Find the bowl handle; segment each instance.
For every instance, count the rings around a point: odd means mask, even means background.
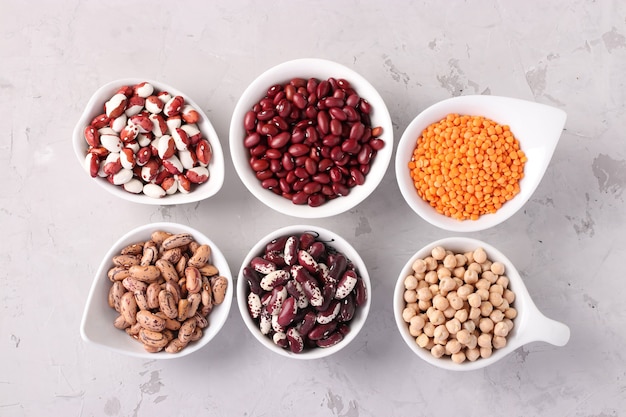
[[[568,343],[570,336],[570,330],[568,326],[562,323],[549,318],[542,314],[538,309],[534,308],[534,312],[531,317],[530,320],[534,328],[531,341],[540,341],[549,343],[556,346],[564,346]]]

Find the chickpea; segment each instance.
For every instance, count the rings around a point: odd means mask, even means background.
[[[452,254],[448,254],[443,260],[443,265],[450,270],[454,269],[457,265],[457,261],[456,256]]]
[[[423,332],[422,329],[419,329],[411,325],[409,325],[409,334],[414,337],[420,336]]]
[[[482,279],[482,274],[481,277],[474,285],[476,289],[483,289],[488,291],[491,286],[491,284],[487,279],[483,278]]]
[[[460,310],[463,307],[464,303],[462,299],[458,295],[455,291],[449,292],[446,296],[449,302],[450,306],[451,307],[456,310]]]
[[[494,262],[493,262],[490,269],[493,274],[498,275],[503,275],[505,271],[505,267],[503,263],[498,261]]]
[[[432,307],[432,304],[430,300],[418,300],[418,306],[420,311],[425,311]]]
[[[452,361],[459,364],[464,362],[466,358],[465,353],[462,351],[460,351],[450,356],[452,360]]]
[[[467,300],[469,295],[473,293],[474,289],[472,285],[466,284],[465,284],[457,289],[457,293],[462,300]]]
[[[440,292],[444,295],[456,289],[457,283],[450,277],[445,277],[440,281],[439,286]]]
[[[469,315],[469,319],[472,320],[479,319],[481,316],[481,311],[479,307],[471,307],[470,310]]]
[[[431,284],[429,287],[429,289],[433,297],[433,298],[440,293],[439,285],[437,284]]]
[[[488,317],[492,312],[494,307],[490,301],[483,301],[480,306],[481,316],[486,317]]]
[[[467,298],[467,300],[470,306],[474,308],[480,307],[482,300],[479,294],[475,293],[471,293]],[[405,298],[406,300],[406,295]]]
[[[473,253],[473,251],[471,251],[463,254],[463,255],[466,259],[466,264],[470,264],[474,262]]]
[[[490,271],[492,262],[488,260],[484,261],[486,262],[480,263],[481,269],[481,273],[483,273],[487,271]]]
[[[429,338],[434,336],[434,331],[436,326],[431,322],[427,321],[424,326],[423,329],[424,334],[426,334]]]
[[[494,336],[492,340],[492,344],[494,349],[500,349],[506,346],[507,342],[507,340],[505,337],[499,336]]]
[[[504,318],[504,314],[502,311],[498,310],[493,310],[489,317],[490,317],[493,322],[496,323],[497,323],[503,320]]]
[[[416,293],[417,295],[417,299],[421,301],[427,301],[432,299],[432,293],[429,287],[423,287],[418,289]]]
[[[428,345],[429,339],[429,338],[425,333],[421,333],[416,339],[416,343],[421,347],[424,348]]]
[[[418,285],[418,279],[413,275],[409,275],[405,278],[404,283],[405,289],[410,290],[416,290]]]
[[[469,349],[475,349],[477,345],[477,337],[475,334],[471,334],[468,342],[465,346]]]
[[[417,260],[413,262],[412,267],[413,271],[417,273],[422,273],[426,272],[427,268],[427,264],[425,260],[423,259],[417,259]]]
[[[426,270],[429,271],[435,270],[437,268],[438,264],[437,260],[435,259],[431,256],[424,258],[424,260],[426,264]]]
[[[484,263],[487,259],[487,255],[484,249],[482,248],[478,248],[473,251],[473,260],[479,264],[480,264]]]
[[[419,315],[412,316],[409,321],[410,325],[415,327],[421,330],[425,326],[426,320],[426,319],[423,315],[419,314]]]
[[[429,283],[425,281],[426,280],[422,278],[422,279],[418,281],[417,291],[418,290],[422,288],[427,288],[431,285]]]
[[[436,246],[438,247],[433,248],[431,252],[431,256],[436,260],[443,260],[446,255],[446,249],[440,246]]]
[[[448,278],[451,277],[451,270],[445,267],[442,266],[437,269],[437,276],[439,279],[440,280],[444,278]]]
[[[406,308],[410,308],[414,310],[417,314],[419,312],[419,308],[417,304],[418,303],[407,303],[406,306]]]
[[[452,318],[452,319],[446,322],[445,325],[450,335],[454,335],[459,331],[461,330],[462,326],[461,322],[456,318]]]
[[[491,348],[492,346],[492,335],[488,333],[482,333],[482,334],[478,336],[477,342],[479,347],[484,348],[482,347],[487,347]]]
[[[467,269],[464,274],[464,279],[465,283],[473,285],[473,284],[477,283],[478,279],[478,272],[473,269]]]
[[[435,343],[440,344],[445,344],[449,336],[449,333],[445,325],[444,326],[443,324],[436,327],[433,335]]]
[[[475,293],[476,294],[480,297],[481,301],[483,301],[488,300],[489,296],[489,292],[487,289],[481,288],[482,289],[477,289]]]
[[[449,303],[446,297],[445,297],[440,294],[438,294],[433,297],[433,306],[437,309],[441,311],[443,311],[449,307]]]
[[[495,274],[491,271],[485,271],[481,274],[481,278],[486,280],[491,284],[497,283],[496,282],[498,278],[498,275]]]
[[[502,285],[501,286],[506,289],[507,288],[508,288],[510,281],[508,277],[506,276],[499,276],[497,280],[496,279],[496,284]]]
[[[489,358],[492,354],[492,348],[490,347],[482,347],[481,346],[480,351],[481,358],[485,358],[483,359]]]
[[[462,279],[465,273],[465,268],[462,266],[460,266],[453,269],[452,275],[457,278],[461,278]]]
[[[430,284],[434,284],[438,283],[439,279],[436,271],[435,270],[431,270],[427,272],[424,278],[424,280]]]
[[[406,290],[404,293],[404,298],[405,302],[410,303],[416,302],[418,299],[417,292],[414,290]]]
[[[493,293],[497,293],[501,295],[504,293],[504,289],[501,285],[497,284],[493,284],[489,289],[490,292]]]
[[[457,254],[455,255],[456,261],[456,266],[459,267],[463,267],[467,262],[467,258],[462,254]]]
[[[441,358],[445,353],[445,347],[442,345],[435,345],[430,351],[432,355],[436,358]]]
[[[425,272],[414,272],[413,275],[418,281],[420,281],[424,280],[425,274]]]
[[[514,319],[517,315],[517,311],[515,308],[511,307],[504,311],[504,315],[506,318],[507,319]]]
[[[457,310],[450,306],[448,308],[443,311],[443,313],[447,320],[448,319],[452,319],[454,316]]]
[[[505,337],[508,335],[509,331],[507,324],[502,321],[497,323],[496,323],[494,327],[494,336],[498,336]]]
[[[411,318],[415,316],[416,316],[416,312],[413,308],[407,307],[403,310],[402,315],[402,317],[405,322],[410,322]]]
[[[509,303],[509,305],[513,303],[515,299],[515,293],[509,289],[505,289],[503,294],[503,298]]]
[[[468,311],[465,309],[461,309],[456,311],[454,318],[458,320],[460,323],[464,323],[468,318]]]
[[[472,349],[467,349],[465,353],[466,355],[467,360],[471,361],[471,362],[475,361],[480,358],[480,351],[478,348],[474,348]]]
[[[506,318],[503,320],[503,324],[504,323],[507,325],[509,332],[513,329],[514,325],[513,321],[510,319]]]
[[[503,297],[501,304],[496,308],[503,312],[510,307],[509,303]]]
[[[445,317],[442,311],[439,310],[433,307],[433,308],[428,310],[427,313],[429,319],[432,324],[437,325],[443,324],[445,321]]]
[[[479,323],[479,327],[482,333],[490,333],[493,331],[494,325],[493,321],[489,318],[485,317],[480,319]]]
[[[467,329],[462,329],[456,333],[456,338],[461,344],[466,345],[470,340],[471,336],[470,331],[466,330]]]
[[[460,278],[455,276],[453,279],[455,283],[455,288],[459,288],[464,285],[465,285],[464,280],[463,282],[462,275]]]
[[[457,353],[462,350],[462,346],[461,344],[458,340],[454,339],[451,339],[446,343],[445,348],[447,354],[450,355]]]

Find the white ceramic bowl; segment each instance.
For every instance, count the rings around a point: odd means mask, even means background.
[[[262,73],[249,85],[241,96],[234,110],[231,121],[229,138],[231,154],[235,168],[242,182],[255,197],[268,206],[281,213],[300,218],[320,218],[332,216],[347,211],[360,203],[368,197],[380,183],[387,170],[393,150],[393,128],[390,115],[382,98],[376,90],[367,80],[350,68],[331,61],[320,59],[298,59],[280,64]],[[314,77],[323,81],[330,77],[346,79],[361,97],[367,99],[372,107],[371,121],[373,127],[380,126],[384,129],[381,137],[385,142],[384,148],[378,152],[363,185],[352,188],[348,195],[329,201],[318,207],[310,207],[306,205],[295,205],[291,201],[263,188],[249,165],[249,153],[242,143],[246,134],[243,124],[244,115],[265,95],[270,87],[276,84],[285,84],[295,77],[306,78]]]
[[[398,144],[395,163],[396,177],[401,192],[408,205],[422,218],[433,225],[453,232],[473,232],[483,230],[500,224],[517,212],[528,200],[537,188],[549,164],[559,139],[566,120],[566,113],[559,109],[542,104],[512,98],[483,95],[469,95],[456,97],[439,102],[421,112],[406,128]],[[525,176],[520,182],[520,193],[501,207],[496,213],[483,215],[477,220],[457,220],[439,213],[417,194],[408,167],[418,138],[429,125],[442,119],[451,113],[475,116],[483,116],[503,125],[508,125],[528,158],[524,171]]]
[[[520,347],[532,342],[546,342],[556,346],[564,346],[569,341],[570,331],[566,325],[548,318],[541,313],[534,303],[519,273],[509,259],[494,247],[480,240],[464,237],[452,237],[442,239],[428,244],[413,255],[402,269],[395,287],[393,298],[394,317],[399,331],[402,338],[413,352],[419,357],[430,364],[444,369],[456,371],[466,371],[480,369],[495,363]],[[406,304],[403,297],[405,277],[412,273],[412,265],[415,260],[424,258],[430,255],[433,248],[441,246],[456,253],[464,253],[482,247],[486,251],[489,260],[502,262],[505,267],[505,274],[510,280],[509,287],[515,294],[515,300],[512,305],[517,311],[517,316],[514,320],[514,327],[507,337],[507,345],[503,348],[494,350],[492,355],[488,358],[480,358],[473,362],[468,361],[458,364],[452,361],[449,357],[435,358],[428,350],[417,345],[414,337],[410,335],[407,324],[402,317],[402,312]]]
[[[73,148],[79,163],[87,177],[112,194],[125,200],[137,203],[152,205],[176,205],[200,201],[215,195],[223,185],[225,172],[223,151],[217,134],[208,117],[197,103],[187,95],[169,85],[158,81],[135,78],[126,78],[109,82],[98,89],[89,100],[75,127],[73,134]],[[172,96],[179,95],[183,97],[187,103],[193,106],[200,115],[200,120],[197,124],[203,135],[210,143],[213,155],[208,167],[210,176],[208,181],[199,185],[194,185],[194,189],[189,194],[177,193],[160,198],[153,198],[142,194],[133,194],[126,191],[120,186],[110,184],[105,178],[91,178],[84,168],[88,145],[84,138],[84,128],[89,125],[92,119],[103,112],[105,102],[123,86],[131,86],[143,82],[148,82],[154,86],[155,90],[169,92]]]
[[[81,336],[84,341],[115,352],[144,359],[169,359],[183,357],[200,349],[212,340],[218,333],[227,319],[231,306],[234,292],[232,276],[226,259],[218,247],[206,236],[197,230],[181,224],[163,222],[149,224],[138,227],[128,232],[117,241],[105,255],[97,271],[89,293],[82,318],[80,330]],[[108,270],[113,266],[112,257],[120,253],[121,249],[130,244],[150,239],[151,232],[161,230],[173,233],[191,233],[197,242],[201,244],[207,244],[212,248],[211,262],[228,281],[228,286],[224,302],[215,306],[208,317],[210,326],[205,329],[201,339],[191,343],[178,353],[168,353],[163,351],[156,353],[147,353],[141,344],[132,338],[124,331],[114,327],[113,322],[118,313],[108,305],[108,294],[111,284],[107,276]]]
[[[245,258],[239,271],[237,283],[237,302],[241,315],[246,326],[253,336],[266,348],[276,353],[289,358],[306,360],[323,358],[332,355],[345,347],[358,335],[368,316],[371,304],[371,287],[370,278],[366,266],[356,250],[344,239],[335,233],[318,226],[300,225],[294,225],[282,228],[270,233],[262,238],[254,245]],[[248,311],[247,298],[249,293],[247,280],[243,276],[243,269],[248,266],[254,257],[263,255],[266,245],[273,240],[284,236],[297,235],[308,232],[318,235],[318,240],[325,242],[328,246],[343,254],[354,264],[359,275],[363,279],[367,292],[367,299],[365,303],[356,309],[353,319],[349,324],[351,329],[338,344],[327,348],[312,348],[296,354],[287,349],[280,348],[268,337],[262,334],[257,323],[251,317]]]

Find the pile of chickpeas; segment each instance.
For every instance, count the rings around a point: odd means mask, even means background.
[[[505,273],[504,263],[489,260],[486,252],[482,247],[466,253],[455,253],[440,246],[433,249],[430,256],[415,261],[412,265],[412,273],[404,279],[404,299],[406,303],[402,316],[417,344],[421,347],[429,350],[435,358],[448,357],[456,363],[490,357],[494,349],[504,348],[507,342],[507,337],[513,328],[517,312],[513,305],[516,295],[509,288],[509,280]]]

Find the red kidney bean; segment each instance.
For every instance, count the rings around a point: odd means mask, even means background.
[[[347,120],[347,116],[343,109],[338,107],[333,107],[328,110],[329,115],[334,119],[341,121],[343,121]]]
[[[253,111],[248,111],[244,116],[244,120],[243,122],[245,130],[248,131],[254,130],[256,125],[256,113]]]
[[[331,159],[327,158],[323,158],[325,159],[320,160],[318,164],[318,170],[319,172],[323,172],[329,170],[334,164],[334,163]]]
[[[293,109],[291,102],[287,98],[283,99],[277,104],[276,109],[277,112],[280,117],[285,118],[289,117]]]
[[[307,204],[308,199],[308,195],[305,193],[301,191],[299,191],[292,195],[291,199],[292,203],[298,205],[302,205]]]
[[[322,186],[321,184],[314,181],[310,181],[312,182],[308,182],[303,188],[303,191],[308,194],[312,194],[317,193],[321,191]]]
[[[316,207],[320,206],[326,202],[326,196],[320,193],[314,193],[316,194],[311,194],[308,198],[307,202],[310,207]]]
[[[351,169],[350,167],[350,172],[351,178],[353,178],[357,185],[362,185],[365,181],[365,177],[363,173],[356,167],[352,167]]]
[[[244,146],[247,148],[251,148],[259,144],[261,140],[261,136],[258,132],[253,132],[245,137],[244,140]]]
[[[297,166],[294,171],[295,176],[301,179],[304,179],[309,177],[309,174],[304,167],[298,166]]]
[[[263,171],[269,168],[269,162],[265,159],[254,159],[250,161],[250,165],[254,171]]]
[[[269,162],[269,168],[272,172],[277,173],[282,170],[282,166],[279,160],[277,159],[271,159]],[[286,176],[286,171],[285,174]]]
[[[278,159],[282,158],[283,154],[279,149],[269,148],[271,149],[267,149],[265,153],[265,157],[269,159]]]
[[[359,141],[364,134],[365,128],[364,124],[360,122],[356,122],[351,126],[350,131],[349,138],[352,139]]]
[[[266,136],[272,136],[276,135],[280,132],[279,128],[275,125],[270,123],[259,123],[258,126],[258,133],[259,133]]]
[[[265,171],[260,171],[256,172],[256,177],[261,181],[263,181],[267,179],[272,178],[273,174],[272,171],[268,170],[263,170]]]
[[[285,193],[289,193],[292,189],[290,184],[287,180],[286,178],[281,178],[279,181],[279,185],[282,192]]]
[[[357,155],[357,162],[362,165],[368,165],[370,162],[373,155],[373,150],[370,145],[366,143],[361,148]]]
[[[367,115],[369,115],[371,111],[371,106],[369,102],[366,99],[362,98],[361,97],[359,104],[359,108],[361,112]]]
[[[343,131],[343,126],[340,120],[336,119],[331,119],[329,125],[330,133],[337,136],[341,136]]]
[[[330,156],[332,160],[336,162],[341,160],[344,156],[345,154],[341,148],[341,147],[337,145],[332,148],[330,152]]]
[[[381,150],[384,146],[384,141],[380,140],[382,139],[374,138],[369,141],[369,144],[373,150],[377,151]]]
[[[268,145],[272,148],[280,148],[287,145],[287,144],[291,138],[291,135],[287,132],[282,132],[268,139]]]
[[[339,196],[347,196],[349,193],[349,187],[343,184],[335,182],[336,183],[333,183],[332,187],[334,194],[338,195]]]
[[[261,183],[262,187],[266,189],[271,189],[279,186],[278,181],[278,180],[274,178],[270,178],[263,180]]]
[[[330,84],[325,80],[320,80],[318,84],[316,91],[316,93],[319,99],[326,97],[329,94],[330,90]]]
[[[307,183],[307,182],[302,179],[299,179],[299,180],[293,183],[292,185],[292,189],[297,192],[299,192],[303,191],[304,187]]]
[[[306,141],[311,144],[315,144],[318,140],[319,139],[319,135],[317,129],[313,126],[308,126],[305,131],[306,135]]]
[[[359,121],[360,117],[358,112],[354,107],[346,106],[341,110],[345,113],[346,117],[346,121],[351,122]]]
[[[263,144],[260,144],[250,149],[250,151],[249,151],[252,157],[253,156],[260,157],[264,155],[267,149],[267,146]]]
[[[328,134],[330,127],[330,119],[329,114],[325,111],[322,110],[317,113],[317,126],[321,134],[325,135]]]
[[[274,97],[278,92],[282,91],[283,87],[279,84],[275,84],[268,89],[267,94],[268,97]]]
[[[297,157],[304,155],[306,155],[309,151],[310,147],[304,144],[297,143],[292,145],[288,148],[288,151],[292,156]]]
[[[263,110],[256,115],[257,119],[258,120],[262,121],[266,121],[271,119],[276,115],[275,110],[271,109]]]
[[[283,117],[279,116],[274,116],[270,121],[270,123],[276,126],[280,131],[284,131],[289,129],[289,125],[288,123]]]
[[[322,185],[327,184],[331,182],[330,176],[326,173],[321,172],[323,173],[317,173],[313,175],[312,175],[311,179],[316,182]]]
[[[292,101],[295,107],[302,110],[303,109],[308,105],[307,101],[303,95],[299,92],[297,92],[292,96]]]
[[[343,151],[349,154],[358,154],[361,149],[361,146],[357,140],[350,138],[342,143],[341,146],[342,151]]]

